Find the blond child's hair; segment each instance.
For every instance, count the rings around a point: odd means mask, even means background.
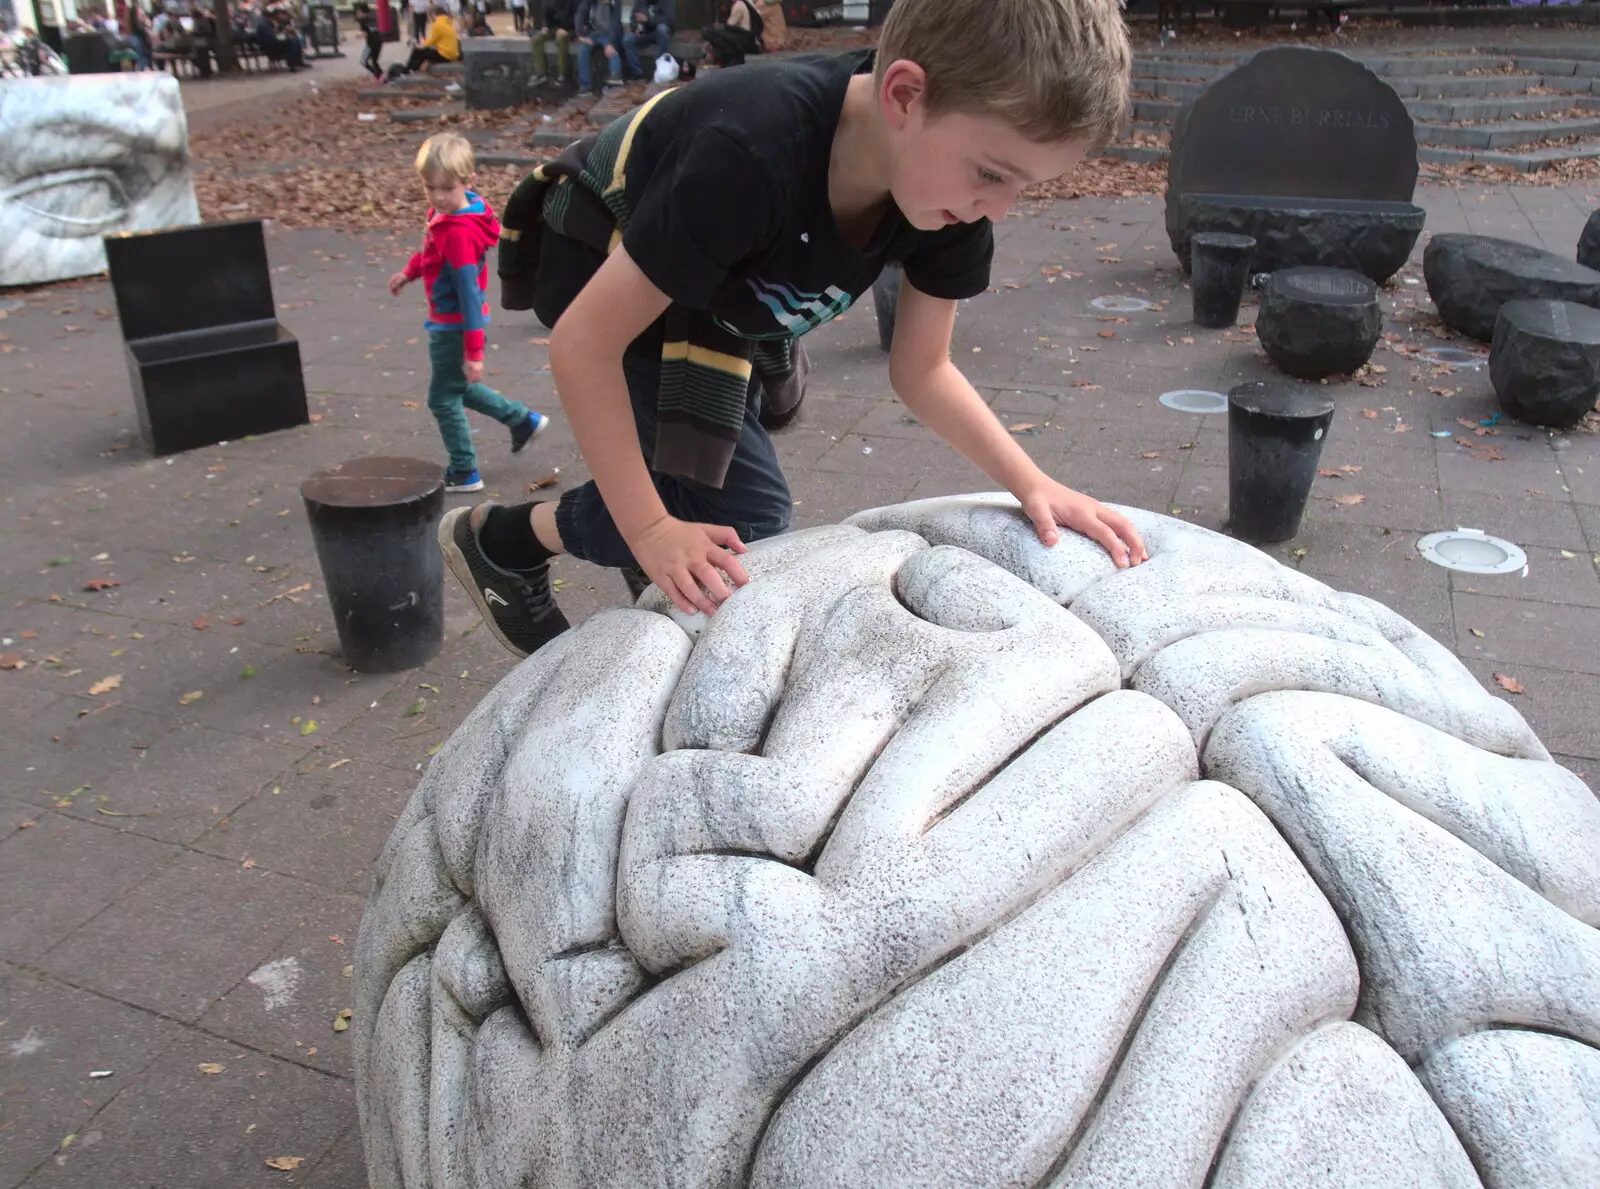
[[[424,179],[444,175],[459,183],[465,183],[475,174],[475,160],[471,143],[459,134],[444,131],[429,137],[420,147],[415,159],[415,169]]]
[[[1046,145],[1084,138],[1097,146],[1115,137],[1128,115],[1132,52],[1119,0],[897,0],[880,31],[874,81],[881,87],[886,69],[897,59],[919,64],[927,76],[924,104],[929,116],[955,112],[996,118],[1028,139]]]

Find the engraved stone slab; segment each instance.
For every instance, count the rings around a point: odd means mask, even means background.
[[[1179,260],[1188,260],[1188,235],[1194,230],[1239,232],[1257,237],[1260,268],[1316,264],[1359,269],[1377,280],[1386,279],[1404,259],[1421,227],[1421,210],[1410,205],[1418,170],[1413,121],[1396,91],[1365,66],[1337,51],[1287,46],[1264,50],[1216,81],[1180,111],[1172,131],[1166,211],[1168,233]],[[1381,250],[1363,249],[1360,261],[1348,245],[1374,233],[1386,240]],[[1245,199],[1294,199],[1290,203],[1202,201],[1206,195]],[[1331,205],[1324,219],[1315,200],[1345,200]],[[1370,231],[1362,208],[1375,203]],[[1332,224],[1326,234],[1317,234],[1324,220]]]
[[[163,73],[139,73],[0,79],[0,249],[0,286],[38,283],[99,273],[108,266],[100,237],[121,232],[151,230],[198,223],[199,212],[189,167],[186,120],[177,79]]]

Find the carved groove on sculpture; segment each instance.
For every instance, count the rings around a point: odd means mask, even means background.
[[[362,1130],[374,1189],[511,1189],[515,1186],[1480,1186],[1600,1185],[1600,804],[1448,651],[1379,603],[1328,588],[1225,536],[1127,508],[1151,550],[1146,566],[1118,573],[1097,545],[1072,536],[1047,551],[1007,497],[975,495],[885,508],[755,546],[746,559],[754,579],[691,638],[652,587],[634,608],[598,614],[521,664],[477,707],[433,761],[387,844],[360,935],[354,1029]]]

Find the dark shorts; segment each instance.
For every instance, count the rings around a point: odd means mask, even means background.
[[[747,543],[787,532],[793,513],[792,497],[770,436],[759,420],[763,387],[753,375],[747,396],[744,424],[721,489],[652,470],[650,475],[669,515],[682,520],[729,526]],[[592,480],[564,494],[557,507],[557,527],[568,553],[600,566],[623,567],[637,564]],[[546,230],[543,235],[535,309],[544,325],[551,326],[601,262],[598,252]],[[658,323],[634,342],[624,356],[623,366],[643,458],[648,462],[654,455],[660,364],[660,328]]]

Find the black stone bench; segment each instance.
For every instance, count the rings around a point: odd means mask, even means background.
[[[142,437],[155,454],[167,454],[308,423],[309,419],[297,340],[276,319],[262,226],[257,220],[106,237],[105,245]]]
[[[1265,286],[1255,328],[1262,344],[1272,362],[1289,375],[1308,380],[1352,373],[1369,359],[1381,334],[1382,314],[1377,297],[1377,287],[1369,278],[1353,271],[1306,266],[1272,273]]]
[[[1551,300],[1525,299],[1505,303],[1498,311],[1490,358],[1490,377],[1504,411],[1518,420],[1542,426],[1567,428],[1581,423],[1600,397],[1600,312],[1587,305]]]
[[[1423,228],[1426,212],[1414,203],[1351,199],[1186,193],[1178,201],[1173,247],[1186,269],[1190,266],[1189,241],[1195,232],[1217,232],[1247,235],[1258,241],[1253,267],[1262,271],[1313,264],[1356,271],[1382,284],[1405,264]]]
[[[1545,299],[1600,307],[1600,272],[1528,244],[1494,237],[1454,233],[1435,236],[1424,252],[1424,276],[1429,294],[1446,325],[1481,341],[1490,341],[1494,335],[1497,315],[1504,303],[1521,299]]]

